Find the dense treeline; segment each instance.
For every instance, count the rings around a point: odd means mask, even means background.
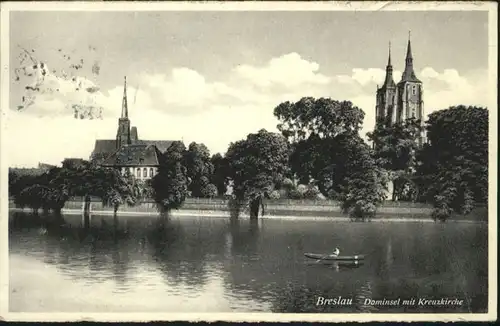
[[[488,196],[488,112],[486,108],[459,106],[433,112],[424,124],[414,118],[395,124],[380,122],[368,136],[372,147],[359,136],[365,113],[349,101],[338,101],[327,98],[316,99],[307,97],[294,103],[286,102],[279,104],[273,111],[279,122],[279,134],[263,130],[250,134],[244,139],[230,144],[225,155],[218,154],[212,155],[204,144],[192,142],[187,148],[182,142],[174,142],[161,158],[158,174],[151,180],[141,181],[128,174],[122,176],[117,170],[101,168],[85,161],[64,161],[61,167],[55,167],[40,175],[22,175],[13,170],[9,170],[9,191],[18,205],[59,212],[70,196],[96,196],[116,209],[123,204],[133,205],[145,199],[154,199],[163,212],[179,208],[187,196],[211,198],[231,193],[231,204],[237,215],[244,205],[249,205],[251,217],[258,217],[264,198],[319,199],[329,198],[340,201],[345,212],[354,218],[363,220],[374,216],[379,205],[385,200],[415,201],[431,203],[435,206],[434,219],[446,220],[452,213],[469,213],[476,203],[486,203]],[[417,140],[424,131],[427,141],[421,147]]]
[[[40,209],[47,211],[52,211],[59,214],[66,201],[72,196],[83,196],[89,203],[91,196],[100,197],[104,205],[113,206],[116,212],[119,206],[126,203],[132,206],[140,197],[140,190],[127,176],[123,176],[118,170],[98,167],[89,162],[81,161],[77,166],[69,162],[63,162],[62,167],[54,167],[39,175],[28,175],[18,176],[14,170],[9,170],[9,195],[14,197],[15,203],[20,206],[32,208],[35,214]]]
[[[486,203],[488,198],[488,112],[486,108],[460,105],[437,111],[430,114],[424,128],[427,140],[420,148],[417,143],[417,135],[423,131],[418,120],[408,120],[392,126],[379,124],[369,136],[373,140],[376,150],[373,155],[380,160],[383,167],[389,174],[394,186],[392,200],[408,200],[431,203],[435,208],[432,215],[435,220],[446,220],[453,213],[466,214],[470,212],[477,203]]]

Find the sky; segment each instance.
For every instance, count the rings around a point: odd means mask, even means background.
[[[183,140],[186,145],[193,141],[205,143],[212,153],[225,153],[229,144],[263,128],[275,132],[277,123],[272,110],[283,101],[296,101],[305,96],[322,97],[351,101],[365,112],[362,136],[374,128],[376,87],[383,82],[390,41],[395,80],[399,81],[403,69],[407,43],[410,30],[415,70],[418,78],[423,81],[425,114],[457,104],[488,106],[488,13],[484,11],[341,11],[214,11],[88,12],[82,11],[10,12],[9,59],[10,78],[9,108],[5,123],[7,135],[5,154],[11,166],[24,167],[35,166],[40,162],[58,165],[66,157],[79,157],[88,159],[96,139],[114,139],[121,110],[124,76],[127,76],[129,116],[132,126],[137,126],[140,139]],[[74,119],[73,105],[92,111],[95,118]],[[33,60],[39,64],[33,69]]]

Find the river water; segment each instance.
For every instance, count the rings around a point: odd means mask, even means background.
[[[486,312],[488,279],[487,228],[486,224],[400,222],[372,223],[263,219],[255,223],[245,219],[234,223],[224,218],[196,217],[181,217],[168,220],[149,216],[126,217],[92,216],[91,228],[83,229],[80,216],[70,215],[61,220],[53,218],[41,219],[26,213],[9,214],[10,279],[9,310],[15,312],[330,312],[342,313],[359,312],[383,313],[442,312]],[[337,265],[305,258],[304,252],[326,253],[339,246],[342,255],[366,254],[364,264]],[[422,299],[458,299],[453,304],[418,302]],[[338,299],[344,304],[325,304],[326,299]],[[387,300],[399,300],[390,305]],[[376,305],[369,300],[380,300]],[[417,301],[402,302],[413,298]]]

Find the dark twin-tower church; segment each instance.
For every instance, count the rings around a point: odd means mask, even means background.
[[[376,119],[377,123],[384,122],[391,124],[402,122],[410,118],[418,119],[423,125],[424,117],[423,84],[415,75],[413,63],[413,58],[410,39],[408,39],[407,51],[405,62],[405,68],[401,80],[396,84],[393,78],[393,68],[391,60],[391,52],[389,44],[389,50],[388,63],[386,67],[386,74],[384,83],[381,87],[377,86],[376,99]],[[419,145],[423,144],[425,137],[423,131],[418,140]]]

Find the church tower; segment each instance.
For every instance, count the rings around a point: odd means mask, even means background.
[[[397,91],[397,88],[393,78],[393,67],[391,61],[391,53],[390,42],[389,47],[388,62],[386,68],[386,74],[384,83],[380,89],[377,85],[376,106],[376,122],[390,122],[389,118],[393,116],[395,111]]]
[[[118,149],[125,145],[131,144],[130,121],[128,117],[128,112],[127,95],[126,91],[127,89],[126,80],[125,76],[124,85],[124,90],[122,104],[122,112],[118,122],[118,127],[116,139],[116,148]]]
[[[413,59],[411,47],[411,41],[409,37],[405,62],[405,68],[400,81],[397,86],[398,90],[397,107],[396,115],[393,117],[393,121],[398,122],[402,122],[407,119],[414,118],[421,120],[424,118],[423,111],[423,86],[421,81],[416,77],[413,66]]]
[[[389,55],[384,84],[379,88],[377,85],[376,102],[376,122],[380,123],[384,122],[388,124],[403,123],[406,119],[413,118],[420,120],[421,126],[423,126],[424,118],[423,83],[416,77],[413,64],[413,56],[411,46],[411,41],[409,36],[408,40],[406,57],[405,62],[405,68],[401,80],[395,85],[393,78],[393,69],[391,59],[390,44],[389,47]],[[424,132],[423,130],[418,143],[422,145],[424,141]]]

